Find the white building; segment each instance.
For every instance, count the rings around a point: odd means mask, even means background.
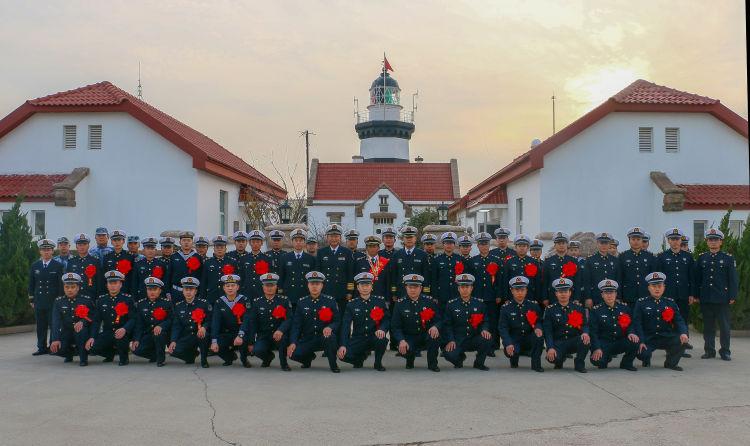
[[[397,228],[402,225],[416,212],[429,208],[434,210],[442,204],[449,205],[460,197],[457,160],[453,159],[446,163],[428,163],[419,158],[410,163],[409,142],[414,131],[413,113],[404,113],[400,102],[400,89],[396,80],[384,71],[370,86],[370,103],[366,116],[358,116],[355,128],[360,140],[360,154],[352,157],[353,163],[322,163],[315,158],[312,162],[308,187],[308,225],[312,231],[319,233],[330,223],[340,223],[347,229],[357,229],[361,234],[360,243],[363,247],[363,237],[372,234],[380,234],[385,227],[392,226]]]
[[[286,196],[286,191],[213,140],[108,82],[96,84],[27,101],[0,121],[0,212],[9,209],[20,193],[26,197],[21,209],[27,213],[35,236],[71,236],[78,231],[92,234],[97,226],[124,229],[129,235],[158,236],[163,230],[190,230],[209,237],[246,228],[240,196],[255,191],[281,198]]]
[[[531,149],[474,187],[451,208],[451,214],[465,224],[479,230],[486,220],[490,230],[499,225],[534,236],[539,233],[559,230],[571,233],[579,231],[610,232],[623,240],[628,227],[639,226],[646,228],[655,238],[653,244],[659,246],[663,231],[675,225],[691,236],[691,243],[701,239],[706,228],[717,225],[728,208],[733,208],[732,225],[734,231],[740,231],[750,209],[748,122],[716,100],[638,80],[599,106],[543,142],[533,144]]]

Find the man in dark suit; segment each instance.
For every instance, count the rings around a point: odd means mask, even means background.
[[[353,279],[354,265],[352,251],[345,247],[340,245],[342,232],[342,227],[337,224],[327,226],[326,235],[329,246],[320,249],[317,253],[318,270],[326,276],[323,293],[334,298],[338,304],[340,312],[343,312],[347,302],[352,298],[354,287]]]
[[[37,349],[32,355],[37,356],[49,353],[47,341],[48,330],[51,324],[52,309],[55,299],[61,295],[61,282],[64,271],[63,265],[52,258],[55,245],[54,241],[45,238],[38,241],[38,245],[40,253],[40,259],[34,262],[30,269],[28,292],[30,303],[35,312],[37,340]]]

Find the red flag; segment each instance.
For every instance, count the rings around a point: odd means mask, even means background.
[[[384,61],[383,59],[384,67],[384,71],[394,71],[392,67],[385,56],[385,53],[384,56]]]

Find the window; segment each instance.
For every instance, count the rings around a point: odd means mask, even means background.
[[[693,240],[694,246],[698,244],[703,241],[708,221],[704,220],[695,220],[693,223]]]
[[[227,217],[228,199],[228,195],[227,191],[219,190],[219,205],[220,227],[219,232],[223,235],[227,235]]]
[[[742,220],[730,220],[729,223],[729,233],[735,237],[741,237],[742,233],[744,229],[744,221]]]
[[[516,198],[516,224],[517,228],[516,229],[518,235],[523,233],[523,198]]]
[[[679,152],[679,144],[680,140],[679,135],[679,128],[671,127],[667,127],[665,130],[665,142],[666,152]]]
[[[338,213],[336,214],[332,214],[329,216],[329,220],[330,224],[341,224],[343,214]]]
[[[245,232],[250,232],[252,230],[251,225],[252,224],[248,221],[246,221],[245,226]]]
[[[379,202],[380,212],[388,212],[388,195],[381,195],[379,196],[380,204]]]
[[[35,236],[43,236],[46,234],[45,225],[45,211],[32,211],[33,223],[33,229],[34,227],[33,234]]]
[[[63,125],[63,149],[76,149],[77,128],[75,125]]]
[[[653,152],[653,127],[639,127],[638,132],[638,144],[640,152]]]
[[[97,150],[102,148],[102,125],[88,125],[88,148],[91,149]]]
[[[394,218],[386,217],[377,217],[373,219],[375,225],[392,225],[394,222]]]
[[[233,220],[233,232],[235,232],[239,231],[240,226],[239,221],[235,220],[234,222]]]

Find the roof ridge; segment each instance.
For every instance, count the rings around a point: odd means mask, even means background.
[[[656,93],[662,94],[667,93],[672,95],[685,97],[691,101],[702,103],[719,103],[720,100],[692,93],[666,86],[658,84],[642,79],[637,79],[619,92],[614,95],[610,98],[616,102],[621,103],[637,102],[646,103],[662,102],[664,101],[648,100],[630,98],[638,89],[649,89],[651,94]],[[683,100],[684,101],[669,101],[673,103],[690,103]]]
[[[108,81],[102,81],[95,83],[73,89],[62,91],[48,95],[29,100],[27,102],[33,105],[42,106],[53,106],[58,104],[46,104],[51,100],[58,99],[67,96],[96,89],[99,89],[109,94],[112,100],[111,104],[119,104],[126,100],[128,94],[124,91],[110,82]]]

